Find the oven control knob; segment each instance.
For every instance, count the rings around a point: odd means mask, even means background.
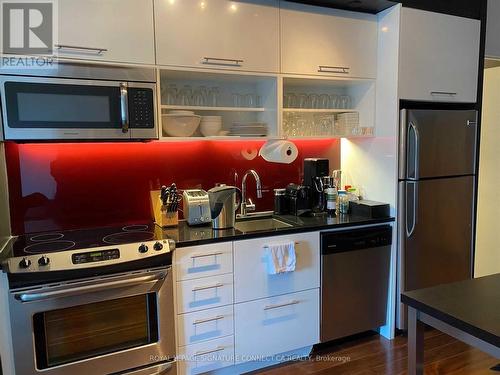
[[[138,249],[140,253],[144,253],[148,252],[149,249],[147,245],[143,244],[142,243],[139,247],[139,249]]]
[[[156,242],[153,247],[155,251],[159,251],[163,249],[163,245],[159,242]]]
[[[31,260],[27,258],[24,258],[20,261],[19,266],[20,268],[24,268],[25,269],[30,267],[31,265]]]
[[[38,259],[38,264],[41,266],[46,266],[50,263],[50,259],[46,256],[42,256],[42,257]]]

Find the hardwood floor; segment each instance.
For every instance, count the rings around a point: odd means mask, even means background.
[[[406,336],[399,336],[394,340],[390,341],[377,335],[356,339],[315,350],[310,360],[285,364],[252,373],[260,375],[337,375],[341,374],[358,375],[393,375],[406,374],[407,358]],[[491,371],[491,367],[498,364],[499,360],[452,338],[436,330],[428,330],[425,335],[425,375],[432,375],[495,375],[500,373]]]

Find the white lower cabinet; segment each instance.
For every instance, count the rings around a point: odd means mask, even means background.
[[[226,274],[192,280],[178,281],[176,287],[177,295],[176,302],[178,314],[188,312],[201,310],[233,304],[233,274]]]
[[[234,364],[234,336],[229,336],[217,339],[186,346],[180,348],[179,351],[180,360],[178,363],[179,375],[185,375],[199,374],[225,367],[230,366]]]
[[[221,307],[179,315],[177,319],[177,323],[178,327],[177,332],[178,335],[177,340],[179,346],[191,345],[196,343],[227,336],[233,335],[233,328],[234,322],[233,315],[233,305]]]
[[[269,237],[238,241],[234,243],[234,272],[235,294],[235,303],[243,302],[262,298],[320,287],[320,263],[319,232],[313,232],[281,236]],[[267,255],[266,245],[274,243],[282,243],[289,241],[295,241],[296,265],[295,271],[270,276],[267,271]]]
[[[319,342],[319,288],[243,303],[235,304],[234,308],[235,318],[235,357],[236,363],[240,363],[255,360],[272,355],[282,353],[315,344]]]

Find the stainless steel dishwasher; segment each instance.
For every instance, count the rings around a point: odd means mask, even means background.
[[[387,311],[392,233],[392,228],[389,224],[369,228],[321,233],[321,343],[377,328],[386,324]]]

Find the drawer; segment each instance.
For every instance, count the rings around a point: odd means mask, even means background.
[[[192,279],[228,273],[233,273],[233,251],[231,242],[214,244],[176,249],[174,253],[174,265],[176,281]]]
[[[178,315],[177,320],[178,327],[177,331],[178,337],[178,345],[183,346],[227,336],[233,335],[233,326],[234,322],[233,305],[227,306]]]
[[[226,337],[186,346],[180,348],[179,353],[180,360],[178,363],[179,375],[187,375],[198,374],[233,365],[234,363],[234,335]]]
[[[235,299],[236,303],[304,290],[320,287],[320,255],[319,232],[312,232],[293,235],[270,237],[239,241],[234,243],[234,269]],[[296,254],[296,271],[275,275],[269,275],[266,268],[267,260],[265,246],[270,243],[284,242],[287,241],[294,241]]]
[[[176,283],[176,289],[177,293],[176,298],[177,314],[201,310],[233,304],[233,274],[226,274],[224,275],[215,276],[198,279],[181,281]]]
[[[281,353],[305,347],[319,342],[319,289],[314,289],[306,291],[244,303],[236,304],[234,309],[235,315],[235,355],[238,361],[243,361],[247,358],[257,356],[267,356]]]

